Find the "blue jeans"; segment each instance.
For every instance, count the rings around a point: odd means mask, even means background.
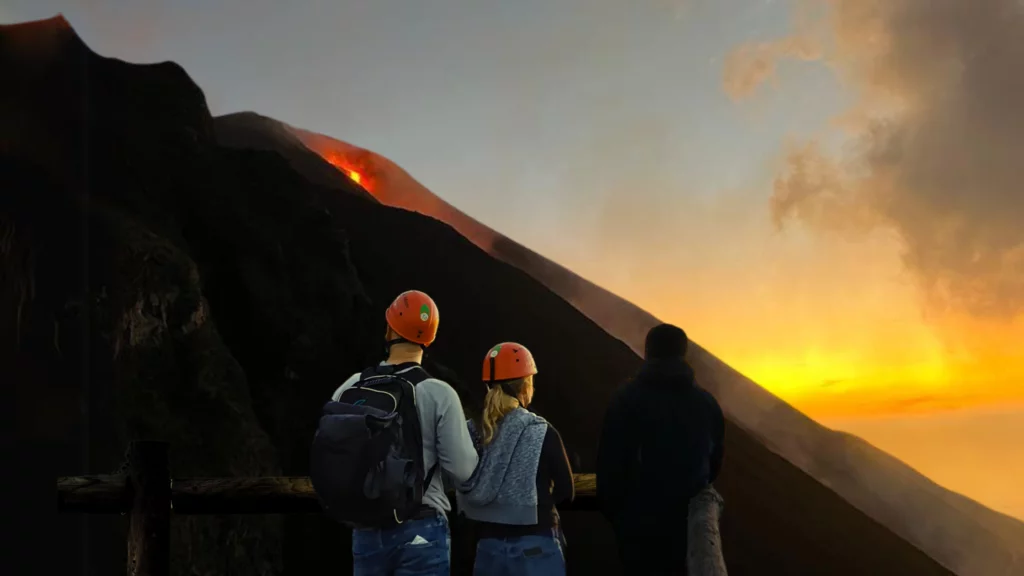
[[[550,536],[532,535],[503,538],[481,538],[477,547],[473,573],[478,576],[518,576],[522,575],[541,576],[564,576],[566,572],[562,546],[554,533]]]
[[[450,572],[450,532],[447,519],[439,513],[436,517],[408,520],[396,527],[387,529],[366,529],[352,530],[353,576],[411,576],[415,575],[448,576]]]

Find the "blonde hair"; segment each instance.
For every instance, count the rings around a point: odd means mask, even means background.
[[[485,398],[481,421],[481,440],[484,445],[489,444],[493,439],[499,421],[507,414],[521,405],[516,397],[510,396],[503,391],[503,387],[507,387],[519,394],[528,383],[532,382],[532,375],[527,377],[505,382],[504,386],[496,384],[488,392]]]

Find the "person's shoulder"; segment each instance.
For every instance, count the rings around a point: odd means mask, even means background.
[[[543,417],[527,410],[523,410],[528,413],[531,420],[530,426],[538,426],[534,429],[539,433],[543,430],[542,440],[544,444],[559,445],[563,442],[560,434],[556,427],[549,421]]]
[[[561,442],[561,435],[557,428],[552,424],[548,421],[545,421],[546,425],[546,435],[554,438]]]
[[[362,372],[356,372],[342,383],[341,385],[337,387],[332,395],[332,400],[337,401],[340,397],[340,396],[346,389],[351,387],[361,376]]]
[[[631,377],[620,384],[613,390],[609,398],[607,408],[611,411],[621,413],[624,411],[631,411],[630,407],[635,405],[638,401],[642,402],[644,394],[644,390],[639,381],[635,378]]]
[[[426,377],[419,381],[416,385],[418,387],[422,387],[437,390],[442,390],[445,392],[455,393],[455,389],[447,382],[435,376],[427,374]]]
[[[707,389],[700,386],[694,386],[695,392],[701,400],[707,406],[712,410],[720,413],[721,409],[720,405],[716,397],[709,391]]]
[[[540,425],[544,425],[550,428],[553,425],[542,416],[526,409],[520,408],[522,410],[527,413],[527,415],[531,420],[533,424]]]
[[[425,397],[434,399],[440,401],[448,401],[453,400],[458,401],[458,395],[455,389],[444,380],[431,376],[424,379],[416,384],[417,396],[423,395]]]

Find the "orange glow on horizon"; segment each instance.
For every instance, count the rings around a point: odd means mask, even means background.
[[[960,318],[938,327],[913,316],[918,308],[910,308],[905,313],[908,318],[904,325],[882,327],[865,326],[852,317],[838,325],[863,332],[850,334],[838,342],[794,344],[789,350],[741,351],[729,341],[713,348],[725,360],[753,380],[815,419],[930,414],[987,406],[1008,405],[1024,401],[1024,355],[1012,343],[1024,341],[1024,323],[1003,321],[986,323]],[[949,334],[959,334],[960,340],[952,341]]]
[[[659,239],[641,228],[618,231],[640,246],[624,255],[582,258],[558,246],[544,251],[576,272],[666,321],[682,326],[693,340],[718,358],[813,419],[872,418],[887,415],[936,414],[962,409],[1024,403],[1024,315],[981,320],[950,311],[925,311],[917,287],[909,280],[892,239],[884,236],[863,243],[815,239],[813,247],[799,239],[750,228],[737,228],[732,245],[705,244],[695,253],[681,240],[681,248],[650,254],[643,252],[643,243]],[[710,229],[722,223],[704,217],[700,207],[688,207],[690,242],[713,236]],[[755,256],[740,266],[723,266],[734,259],[738,244]]]
[[[884,241],[846,248],[847,253],[823,250],[810,261],[780,245],[775,257],[728,272],[676,278],[671,271],[631,254],[640,272],[622,276],[615,272],[623,267],[611,257],[585,262],[558,254],[557,248],[545,250],[552,259],[668,322],[684,326],[692,339],[741,373],[817,421],[823,419],[935,413],[980,406],[1024,401],[1024,355],[1011,343],[1024,341],[1024,316],[1019,322],[985,323],[960,317],[926,321],[921,316],[920,300],[913,287],[893,281],[901,269],[896,250]],[[345,175],[382,201],[400,197],[417,205],[432,200],[415,191],[393,190],[382,182],[367,151],[326,140],[305,143]],[[942,334],[960,334],[960,342],[942,341]],[[425,213],[446,220],[443,216],[421,205]]]
[[[1024,316],[977,319],[949,310],[926,310],[920,291],[901,260],[899,237],[882,233],[855,242],[840,236],[810,238],[802,233],[775,234],[755,194],[741,190],[710,201],[649,202],[646,212],[642,201],[609,206],[609,225],[579,223],[578,211],[558,230],[505,228],[510,237],[526,238],[529,247],[662,320],[682,326],[694,342],[815,421],[857,435],[944,485],[995,509],[1024,519],[1024,503],[1013,481],[1021,467],[1019,440],[1024,404]],[[446,222],[471,239],[473,228],[439,198],[407,176],[395,177],[400,168],[351,145],[308,137],[307,145],[385,204],[417,211]],[[568,197],[575,209],[580,198]]]

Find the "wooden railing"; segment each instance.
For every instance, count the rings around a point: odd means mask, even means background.
[[[321,507],[308,477],[200,478],[172,478],[168,463],[168,443],[153,441],[136,441],[129,446],[127,472],[122,475],[99,475],[57,478],[58,511],[62,513],[129,514],[128,551],[128,575],[133,576],[167,576],[169,572],[170,546],[170,514],[269,514],[320,513]],[[575,479],[576,500],[562,509],[596,510],[596,480],[593,474],[576,474]]]
[[[170,514],[288,514],[319,513],[321,509],[309,477],[193,478],[172,479],[168,464],[168,443],[153,441],[136,441],[129,446],[127,473],[118,475],[100,475],[57,478],[58,511],[62,513],[129,514],[128,576],[168,576],[170,567]],[[688,544],[687,565],[692,576],[727,576],[719,530],[719,518],[723,504],[722,497],[710,486],[690,500],[688,516]],[[592,474],[575,474],[576,499],[563,510],[596,510],[596,477]]]

